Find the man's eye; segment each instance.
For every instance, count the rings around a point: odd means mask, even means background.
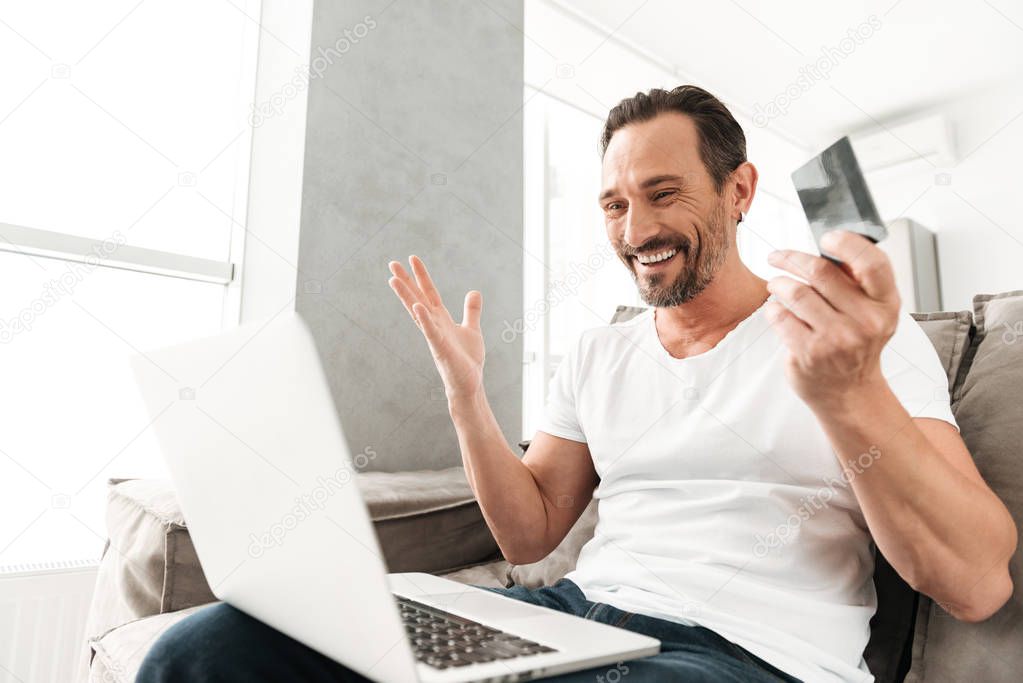
[[[606,209],[609,211],[617,211],[623,209],[623,204],[620,202],[612,202],[607,205]]]
[[[654,199],[659,200],[665,197],[670,196],[674,192],[671,190],[663,190],[655,193]]]

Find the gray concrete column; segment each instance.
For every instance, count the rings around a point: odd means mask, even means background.
[[[464,292],[476,288],[484,294],[483,324],[487,347],[485,378],[491,403],[509,442],[517,441],[521,426],[522,339],[505,331],[522,317],[522,133],[523,61],[522,0],[382,0],[316,0],[314,7],[296,306],[313,330],[353,453],[371,449],[369,469],[387,471],[441,468],[461,463],[441,383],[421,335],[387,285],[387,262],[414,253],[425,259],[451,312],[460,321]]]

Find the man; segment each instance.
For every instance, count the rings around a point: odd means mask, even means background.
[[[798,278],[759,279],[739,260],[736,227],[753,201],[758,175],[746,158],[744,133],[723,104],[700,87],[683,86],[671,91],[655,90],[624,100],[611,111],[604,129],[601,203],[609,238],[651,309],[630,321],[587,331],[557,369],[542,426],[522,460],[507,445],[484,395],[480,292],[468,292],[460,325],[451,319],[422,261],[410,257],[411,273],[392,261],[390,284],[426,338],[444,384],[467,475],[500,548],[511,563],[537,562],[557,546],[594,496],[599,502],[597,532],[581,553],[576,570],[552,588],[506,590],[507,595],[652,635],[663,641],[661,654],[625,664],[632,680],[723,681],[871,681],[862,656],[875,606],[872,542],[907,582],[945,607],[955,618],[979,622],[997,611],[1013,592],[1007,564],[1015,549],[1016,529],[1007,510],[979,476],[951,415],[944,371],[922,330],[901,310],[890,264],[878,247],[852,233],[831,233],[822,247],[846,265],[804,253],[776,251],[770,262]],[[346,680],[350,672],[226,606],[199,614],[166,635],[150,655],[139,680],[211,679],[211,665],[223,677],[232,653],[251,649],[288,664],[276,674],[289,679]],[[590,681],[607,670],[566,675],[557,680]],[[216,634],[217,647],[204,646],[197,634]],[[254,676],[259,667],[247,664],[243,676]]]

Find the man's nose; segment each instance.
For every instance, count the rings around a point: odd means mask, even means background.
[[[634,248],[642,245],[649,239],[658,233],[658,228],[651,211],[630,204],[626,218],[625,232],[623,236],[625,242]]]

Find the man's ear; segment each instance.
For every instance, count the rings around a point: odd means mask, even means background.
[[[744,214],[748,212],[754,196],[758,181],[758,172],[755,166],[747,161],[739,165],[730,175],[730,182],[731,193],[729,209],[731,219],[740,222]]]

